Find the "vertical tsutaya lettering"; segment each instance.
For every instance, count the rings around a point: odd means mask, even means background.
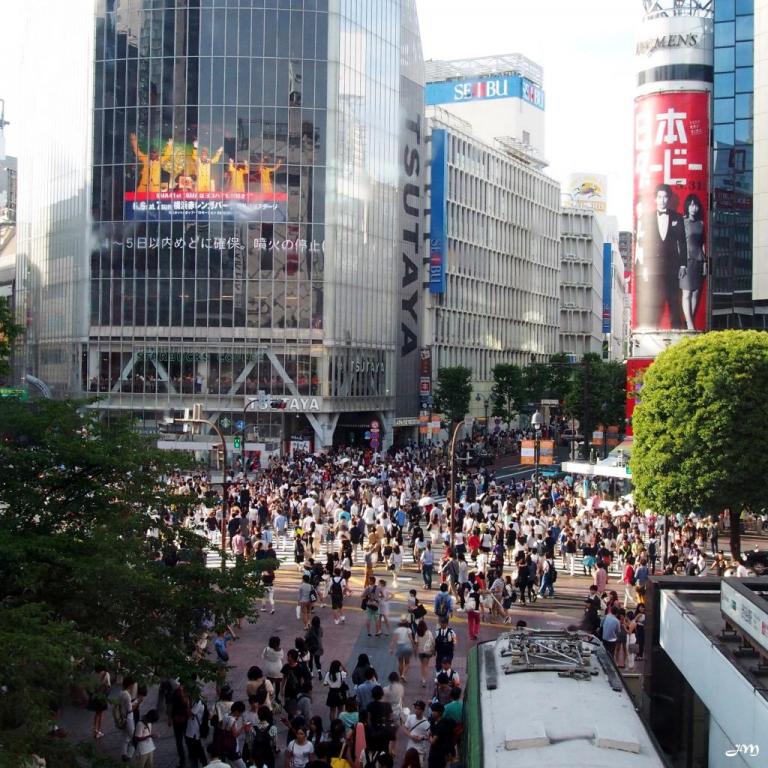
[[[419,211],[418,205],[419,201],[420,189],[418,185],[409,183],[404,186],[403,193],[403,203],[405,212],[410,216],[418,217]],[[408,199],[413,197],[413,203]]]
[[[411,148],[406,144],[404,159],[404,165],[406,173],[411,178],[415,173],[417,177],[420,172],[420,160],[418,150],[415,148]]]
[[[401,330],[402,336],[401,357],[406,357],[418,349],[418,314],[417,310],[419,294],[419,274],[418,270],[420,199],[421,190],[419,182],[421,167],[420,156],[421,134],[421,120],[419,115],[416,119],[405,120],[405,127],[410,136],[410,140],[405,146],[403,154],[403,171],[406,177],[414,181],[403,184],[402,205],[404,219],[402,238],[404,245],[409,244],[414,252],[410,254],[411,248],[404,248],[402,255],[403,268],[400,286],[404,289],[415,283],[413,293],[401,295]]]

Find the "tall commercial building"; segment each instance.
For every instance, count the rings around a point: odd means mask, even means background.
[[[587,353],[599,354],[606,359],[619,360],[624,358],[625,329],[624,310],[626,291],[623,262],[607,217],[587,208],[564,207],[561,214],[560,233],[561,264],[560,285],[560,350],[574,360],[579,360]]]
[[[768,328],[768,248],[760,250],[759,211],[756,198],[762,173],[763,192],[768,192],[766,160],[758,173],[759,144],[768,142],[768,127],[756,117],[758,83],[761,78],[764,92],[768,85],[768,63],[764,52],[762,64],[758,60],[760,41],[768,41],[768,5],[750,0],[718,0],[714,6],[714,53],[712,190],[713,210],[711,242],[712,290],[711,328],[715,329],[732,328]],[[755,22],[761,12],[763,29]]]
[[[710,183],[711,151],[710,139],[714,36],[713,0],[643,0],[643,14],[636,45],[637,90],[635,113],[633,181],[634,245],[632,279],[632,335],[628,365],[628,390],[635,393],[641,373],[663,349],[689,334],[704,331],[709,327],[711,272],[709,241],[711,228]],[[629,396],[627,416],[631,417],[635,397]]]
[[[205,416],[233,435],[246,421],[246,449],[256,451],[289,441],[319,450],[337,441],[361,440],[367,428],[374,448],[391,441],[398,418],[409,424],[417,416],[421,309],[421,221],[424,166],[423,67],[414,0],[362,3],[345,0],[283,2],[204,0],[101,0],[29,9],[39,15],[29,53],[32,126],[26,137],[20,208],[23,219],[20,248],[23,312],[29,320],[25,370],[48,382],[59,395],[91,392],[104,410],[128,411],[149,431],[167,415],[201,402]],[[53,68],[77,73],[63,89],[51,75]],[[64,46],[60,37],[63,27],[71,31]]]
[[[543,174],[537,164],[502,142],[488,143],[476,137],[473,126],[441,108],[433,107],[429,113],[431,134],[430,267],[426,325],[427,355],[433,370],[460,365],[473,369],[473,387],[486,396],[492,386],[492,368],[498,363],[528,364],[532,359],[544,360],[558,351],[560,246],[559,242],[560,188],[557,182]]]

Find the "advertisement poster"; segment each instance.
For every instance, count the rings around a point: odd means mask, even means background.
[[[635,242],[632,317],[633,330],[665,330],[706,331],[709,214],[708,205],[709,173],[709,95],[704,91],[680,91],[642,96],[635,100],[634,170],[634,214]]]
[[[274,179],[283,166],[283,162],[263,153],[252,162],[225,156],[223,145],[213,150],[195,141],[189,144],[175,142],[171,137],[162,143],[143,144],[135,133],[130,135],[130,147],[136,163],[134,189],[128,188],[124,194],[124,220],[168,221],[196,216],[208,219],[277,222],[285,222],[287,217],[287,193],[275,190]]]

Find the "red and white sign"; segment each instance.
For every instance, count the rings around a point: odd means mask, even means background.
[[[708,206],[709,172],[709,94],[705,91],[681,91],[639,96],[635,102],[634,169],[634,240],[632,326],[634,330],[706,330],[709,213]]]

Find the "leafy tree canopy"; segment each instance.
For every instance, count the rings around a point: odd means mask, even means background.
[[[20,336],[23,330],[19,325],[15,323],[11,309],[7,299],[4,297],[0,297],[0,377],[9,374],[9,368],[8,359],[16,339]]]
[[[637,503],[663,514],[694,511],[719,512],[728,507],[737,513],[743,508],[758,509],[766,505],[764,482],[768,469],[768,335],[755,331],[725,331],[709,333],[683,340],[662,353],[644,374],[641,397],[633,417],[634,446],[631,460]],[[732,525],[732,551],[739,552],[738,525]]]
[[[252,617],[253,600],[259,593],[259,572],[246,567],[224,571],[204,567],[204,538],[180,524],[190,511],[191,498],[158,481],[179,466],[185,458],[162,451],[124,422],[104,422],[93,412],[70,403],[45,400],[25,404],[0,400],[0,683],[9,692],[0,698],[0,751],[7,755],[40,754],[49,757],[49,768],[74,764],[71,756],[61,758],[61,741],[45,738],[52,711],[63,702],[72,686],[87,685],[97,663],[151,682],[168,676],[201,681],[215,677],[215,664],[194,652],[204,627],[231,621],[237,615]]]
[[[434,395],[434,409],[447,415],[450,420],[454,422],[462,420],[468,411],[472,390],[471,380],[472,376],[472,370],[462,366],[439,368]]]
[[[599,354],[589,353],[583,357],[581,365],[575,366],[572,378],[565,401],[565,411],[580,420],[586,436],[598,424],[623,426],[625,417],[626,397],[626,366],[618,361],[603,361]]]
[[[524,386],[522,369],[518,366],[513,364],[497,364],[493,369],[492,373],[494,382],[491,392],[492,413],[502,417],[503,420],[508,421],[516,415],[522,405],[526,402],[525,395],[526,391]]]

